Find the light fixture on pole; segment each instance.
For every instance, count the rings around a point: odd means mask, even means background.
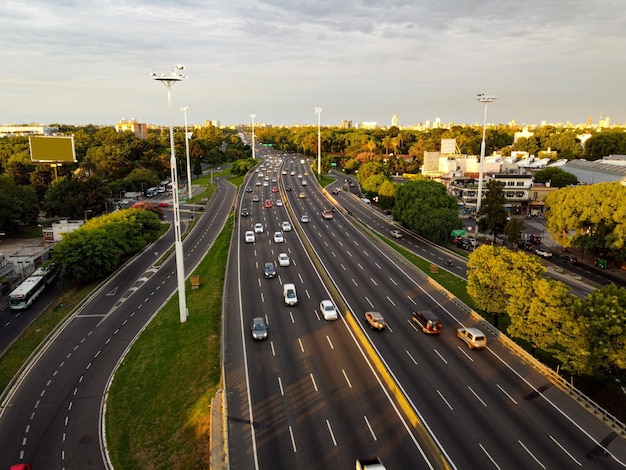
[[[484,109],[483,130],[481,148],[479,175],[478,190],[476,210],[477,212],[480,210],[482,197],[483,175],[484,164],[486,148],[486,126],[487,108],[488,104],[497,99],[494,97],[486,96],[482,93],[477,95],[479,97],[476,99],[484,104]]]
[[[182,65],[175,65],[169,74],[163,74],[158,75],[154,73],[151,74],[154,79],[164,84],[167,89],[169,117],[171,157],[170,159],[173,201],[173,210],[175,234],[175,248],[179,297],[179,308],[180,322],[183,323],[187,321],[187,313],[185,291],[184,261],[183,256],[181,231],[180,220],[180,209],[178,189],[178,182],[177,167],[175,155],[174,139],[172,117],[172,107],[171,88],[175,83],[187,78],[182,72],[186,67]]]
[[[318,121],[318,144],[317,148],[318,158],[318,163],[317,167],[318,179],[321,175],[321,132],[320,127],[321,113],[324,109],[320,107],[315,107],[314,109],[317,115]]]
[[[253,161],[255,158],[255,135],[254,120],[256,116],[256,114],[252,114],[248,115],[250,116],[252,124],[252,155]]]
[[[184,113],[185,135],[186,162],[187,164],[187,177],[188,195],[188,199],[192,199],[192,186],[191,188],[192,179],[190,163],[189,146],[189,136],[187,124],[187,112],[192,108],[189,106],[184,106],[179,109]]]

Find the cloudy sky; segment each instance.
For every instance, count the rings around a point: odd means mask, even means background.
[[[626,122],[626,27],[626,9],[622,0],[171,0],[0,0],[0,60],[3,66],[0,91],[0,123],[115,124],[120,118],[136,117],[140,122],[168,124],[166,87],[150,78],[150,72],[168,72],[176,64],[185,64],[188,78],[172,87],[175,126],[184,122],[180,106],[192,106],[187,118],[190,124],[213,119],[225,124],[250,122],[249,114],[256,114],[255,122],[275,124],[318,123],[313,107],[322,106],[321,125],[338,125],[341,120],[374,121],[388,126],[394,113],[402,126],[440,118],[443,122],[482,123],[484,106],[476,101],[477,92],[498,98],[488,109],[488,121],[496,123],[584,122],[610,116],[612,124]]]

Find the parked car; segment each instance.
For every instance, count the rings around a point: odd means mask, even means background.
[[[392,230],[391,229],[390,233],[392,237],[398,239],[403,237],[403,233],[399,230],[396,229]]]
[[[278,256],[278,260],[279,266],[284,267],[286,267],[290,265],[290,260],[289,256],[285,253],[280,253]]]
[[[383,316],[380,312],[373,311],[365,312],[365,318],[368,324],[371,329],[382,330],[386,327],[386,323]]]
[[[562,260],[568,263],[573,264],[578,264],[578,260],[576,256],[566,254],[562,254],[560,257]]]
[[[339,317],[336,309],[332,301],[328,300],[322,300],[320,303],[320,310],[325,320],[335,320]]]
[[[535,252],[538,256],[540,256],[544,258],[550,258],[554,255],[549,251],[544,249],[536,249]]]
[[[275,278],[277,274],[276,270],[273,263],[269,262],[264,264],[264,277],[267,279]]]
[[[268,327],[264,317],[256,317],[252,319],[251,326],[252,339],[256,340],[263,340],[267,339],[268,335]]]

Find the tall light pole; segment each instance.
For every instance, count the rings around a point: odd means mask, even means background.
[[[182,65],[176,65],[168,75],[163,73],[159,75],[152,73],[152,77],[165,85],[167,89],[169,118],[171,155],[170,162],[173,193],[173,208],[175,235],[175,248],[179,297],[179,308],[180,322],[183,323],[187,321],[187,313],[185,293],[184,261],[183,256],[181,231],[180,220],[180,210],[178,188],[178,182],[177,167],[175,155],[174,139],[172,117],[172,107],[171,88],[175,83],[187,78],[182,72],[186,67]]]
[[[321,113],[324,109],[320,107],[315,107],[314,109],[317,115],[318,121],[318,144],[317,148],[318,158],[318,163],[317,167],[318,179],[321,175],[321,129],[320,127]]]
[[[477,95],[479,97],[476,99],[484,104],[484,109],[483,130],[481,148],[480,164],[479,175],[478,190],[476,211],[480,211],[482,196],[483,176],[483,172],[486,148],[486,126],[487,108],[488,104],[497,99],[494,97],[486,96],[482,93]]]
[[[250,114],[252,131],[252,155],[253,161],[255,158],[255,139],[254,120],[257,114]]]
[[[187,177],[188,195],[188,199],[192,199],[192,191],[191,184],[192,180],[191,173],[190,161],[189,148],[189,137],[187,125],[187,112],[192,108],[189,106],[184,106],[179,109],[184,113],[185,135],[186,162],[187,164]]]

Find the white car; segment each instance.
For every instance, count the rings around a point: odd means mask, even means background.
[[[245,242],[248,243],[254,243],[255,241],[255,235],[253,231],[246,231],[245,234]]]
[[[284,267],[290,266],[290,260],[289,256],[285,253],[280,253],[278,256],[278,260],[279,266]]]
[[[339,317],[336,309],[333,303],[329,300],[322,300],[320,303],[320,310],[325,320],[335,320]]]
[[[390,233],[392,237],[398,239],[403,237],[403,235],[401,231],[399,230],[393,229],[395,230],[391,230]]]
[[[275,205],[279,207],[282,207],[283,205],[283,204],[282,200],[278,199],[277,201],[276,199]]]
[[[284,238],[282,232],[275,232],[274,235],[274,242],[277,243],[282,243],[284,242]]]
[[[300,218],[300,221],[303,223],[307,223],[309,222],[309,218],[307,214],[302,214]]]
[[[283,221],[282,224],[282,231],[287,232],[292,230],[292,227],[289,221]]]
[[[263,225],[260,223],[258,223],[254,225],[254,233],[263,233],[264,231]]]
[[[550,258],[553,256],[552,252],[548,251],[544,249],[538,249],[534,252],[539,256],[540,256],[544,258]]]

